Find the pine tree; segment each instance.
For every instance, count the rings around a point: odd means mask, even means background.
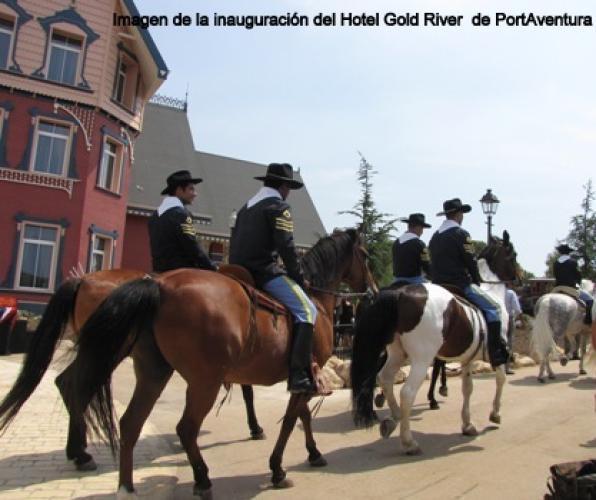
[[[585,191],[585,195],[581,203],[582,213],[571,218],[571,229],[567,237],[567,241],[569,245],[577,249],[579,255],[583,261],[580,269],[584,278],[592,279],[596,279],[596,214],[594,207],[595,194],[593,188],[591,178],[583,187]]]
[[[378,284],[382,286],[388,284],[392,278],[392,242],[389,233],[395,229],[395,223],[397,219],[391,219],[391,214],[382,213],[377,210],[372,195],[372,177],[379,172],[374,170],[372,165],[368,163],[365,157],[359,151],[360,163],[358,170],[358,178],[361,188],[361,197],[351,210],[340,211],[339,214],[349,214],[354,216],[358,219],[362,235],[370,255],[370,268]]]

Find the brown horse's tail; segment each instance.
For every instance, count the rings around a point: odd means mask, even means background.
[[[112,292],[89,318],[81,330],[78,342],[78,353],[74,361],[64,374],[67,401],[76,414],[83,414],[86,423],[101,440],[108,443],[114,453],[117,448],[118,435],[115,423],[111,390],[111,376],[113,371],[124,358],[128,355],[140,334],[151,334],[155,317],[160,303],[160,288],[158,283],[150,278],[142,278],[124,284]]]
[[[80,278],[68,280],[61,285],[50,300],[29,345],[19,376],[13,386],[0,404],[0,431],[2,431],[9,425],[40,382],[51,361],[59,341],[62,337],[72,314],[78,290],[81,282]]]
[[[398,322],[399,298],[400,294],[393,291],[386,291],[380,293],[373,303],[359,314],[356,325],[354,338],[351,371],[353,410],[353,418],[356,425],[370,426],[377,419],[373,408],[373,395],[377,374],[386,361],[385,346],[392,342]]]

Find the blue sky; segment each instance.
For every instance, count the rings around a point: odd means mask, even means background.
[[[299,168],[326,228],[353,225],[353,217],[336,213],[352,207],[360,195],[356,174],[360,150],[379,173],[373,178],[375,202],[380,210],[398,217],[422,211],[435,229],[442,220],[435,216],[445,199],[457,196],[474,207],[462,224],[476,240],[486,238],[486,223],[478,200],[490,187],[502,202],[494,219],[494,231],[509,230],[522,266],[538,275],[544,274],[546,254],[568,233],[570,217],[579,213],[584,184],[594,175],[596,155],[596,27],[472,27],[468,20],[479,11],[494,18],[496,12],[591,15],[596,23],[596,2],[590,0],[549,1],[469,0],[442,1],[267,0],[237,1],[135,0],[142,14],[222,14],[242,15],[299,13],[313,17],[316,13],[435,12],[465,16],[461,27],[321,27],[293,28],[159,27],[149,29],[171,72],[159,93],[182,98],[189,88],[189,117],[197,150],[258,162],[286,161]],[[428,242],[432,229],[422,236]]]

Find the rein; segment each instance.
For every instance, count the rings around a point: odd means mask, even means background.
[[[334,290],[326,289],[313,286],[309,286],[308,289],[317,292],[335,296],[336,297],[346,298],[359,297],[364,297],[373,298],[374,296],[373,292],[369,289],[365,292],[358,293],[346,292],[342,292]]]

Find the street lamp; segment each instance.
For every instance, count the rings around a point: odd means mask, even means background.
[[[483,212],[487,217],[487,244],[490,244],[490,240],[492,235],[492,216],[496,214],[498,206],[500,202],[497,197],[493,194],[491,189],[487,189],[487,191],[480,200]]]

